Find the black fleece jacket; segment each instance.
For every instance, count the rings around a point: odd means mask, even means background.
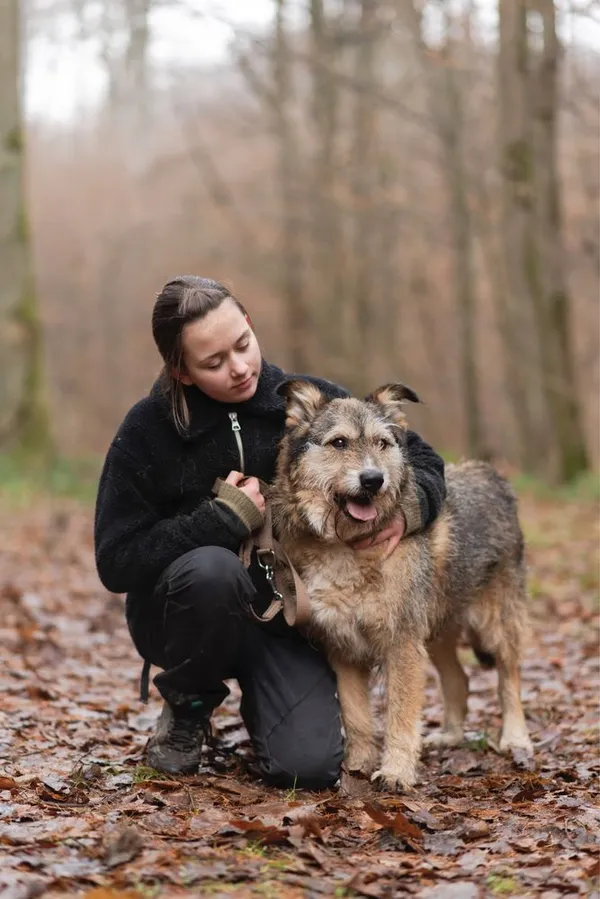
[[[168,404],[158,385],[128,412],[108,451],[99,484],[95,517],[95,547],[97,568],[102,583],[113,593],[130,593],[129,602],[148,594],[165,568],[185,552],[204,545],[218,545],[236,552],[250,530],[242,515],[210,494],[216,477],[225,478],[231,470],[241,470],[270,483],[274,477],[278,445],[284,431],[285,401],[274,392],[277,385],[287,376],[279,368],[264,361],[255,396],[237,406],[213,401],[194,386],[185,388],[191,423],[185,437],[177,433]],[[419,508],[408,529],[419,530],[435,519],[445,496],[444,462],[415,432],[407,432],[407,452],[414,471]],[[348,396],[347,390],[318,378],[309,378],[331,398]],[[243,463],[234,429],[236,415],[244,454]]]

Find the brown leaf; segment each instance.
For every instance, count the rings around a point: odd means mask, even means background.
[[[459,829],[459,833],[462,838],[467,841],[478,839],[489,835],[491,829],[489,824],[485,821],[471,818],[468,818],[463,821]]]
[[[0,790],[19,790],[19,784],[12,778],[5,776],[0,776]]]
[[[138,831],[134,828],[130,826],[111,834],[105,843],[105,847],[103,856],[104,862],[108,868],[113,868],[131,860],[139,855],[143,847],[143,840]]]
[[[594,862],[585,869],[586,877],[591,880],[593,880],[600,877],[600,858],[597,858]]]
[[[418,892],[417,895],[420,899],[478,899],[480,893],[477,884],[467,881],[458,881],[450,884],[443,883],[432,887],[428,887]]]
[[[229,822],[231,826],[238,830],[243,832],[250,837],[254,839],[258,839],[264,843],[274,843],[285,842],[289,835],[288,829],[281,829],[271,825],[265,825],[261,820],[251,821],[237,819]]]
[[[382,807],[374,803],[364,803],[363,806],[368,815],[378,824],[382,827],[390,831],[396,836],[401,837],[406,836],[418,841],[423,841],[423,836],[422,832],[418,827],[411,823],[401,811],[397,811],[395,816],[391,817]]]
[[[293,820],[294,825],[302,827],[305,835],[311,834],[321,841],[323,841],[323,833],[318,819],[315,814],[305,814],[296,816]]]
[[[97,887],[83,894],[82,899],[139,899],[140,894],[134,890],[127,890],[125,891],[115,890],[105,887]]]
[[[325,851],[314,842],[309,840],[304,842],[300,848],[300,853],[303,857],[308,858],[313,861],[325,871],[328,872],[331,868],[332,860]]]
[[[181,789],[182,785],[180,782],[176,781],[149,780],[144,782],[143,787],[145,791],[151,790],[160,791],[173,791]]]
[[[363,896],[369,897],[373,899],[382,899],[388,892],[386,885],[366,881],[366,875],[357,871],[344,885],[345,889],[351,895],[354,893]]]
[[[512,800],[514,804],[531,802],[539,798],[545,794],[545,788],[539,783],[532,782],[514,796]]]

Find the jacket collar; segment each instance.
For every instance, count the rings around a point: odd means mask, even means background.
[[[268,417],[277,418],[283,423],[285,416],[285,400],[275,393],[276,386],[287,377],[281,369],[263,359],[256,392],[251,399],[238,404],[229,404],[216,401],[209,397],[194,385],[183,387],[190,414],[190,425],[186,434],[181,436],[182,440],[191,441],[205,434],[224,421],[229,412],[240,412],[258,417]],[[151,396],[167,414],[170,424],[175,427],[168,405],[168,400],[164,393],[159,378],[152,387]]]

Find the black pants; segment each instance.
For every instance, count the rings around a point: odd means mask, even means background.
[[[273,785],[316,789],[329,787],[338,779],[343,753],[340,716],[335,677],[322,652],[311,645],[300,633],[286,625],[280,614],[268,625],[256,621],[248,610],[250,602],[263,609],[270,599],[254,566],[249,573],[232,551],[213,546],[195,549],[180,557],[165,570],[150,598],[136,616],[129,616],[129,625],[135,645],[143,657],[164,670],[154,678],[154,684],[169,704],[182,706],[200,698],[211,710],[220,704],[229,692],[223,680],[237,678],[242,692],[241,713],[252,740],[263,776]]]

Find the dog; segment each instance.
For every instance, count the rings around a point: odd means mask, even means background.
[[[509,483],[487,463],[472,461],[446,467],[447,498],[437,519],[427,530],[405,537],[390,556],[383,560],[381,546],[356,552],[351,543],[381,530],[393,520],[403,503],[416,502],[416,485],[406,451],[405,401],[420,402],[415,392],[402,384],[386,384],[365,398],[328,399],[314,383],[292,378],[277,388],[286,398],[286,422],[270,497],[274,528],[283,547],[307,588],[312,614],[310,632],[324,646],[336,675],[346,741],[345,768],[367,775],[383,789],[408,792],[416,782],[421,746],[421,719],[428,654],[438,672],[444,703],[444,726],[425,740],[431,746],[454,746],[462,742],[469,682],[457,656],[457,640],[465,633],[481,663],[498,667],[500,700],[503,716],[500,750],[531,758],[533,753],[520,698],[520,652],[526,624],[526,587],[523,540],[515,497]],[[383,754],[379,761],[370,706],[370,676],[379,669],[385,675],[387,708]]]

